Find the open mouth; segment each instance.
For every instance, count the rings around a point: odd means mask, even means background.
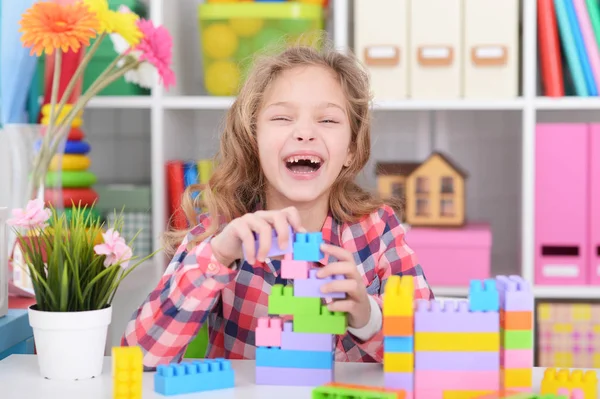
[[[306,174],[316,172],[322,167],[323,161],[320,157],[311,155],[300,155],[296,156],[292,156],[285,159],[286,167],[294,173],[302,174]]]

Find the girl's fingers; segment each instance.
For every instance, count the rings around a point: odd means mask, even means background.
[[[254,264],[256,260],[255,238],[252,231],[247,223],[244,222],[240,219],[235,222],[233,227],[236,235],[240,240],[246,256],[246,260],[251,264]]]
[[[295,231],[303,233],[307,231],[302,226],[300,215],[298,211],[295,207],[289,207],[282,210],[282,212],[287,216],[287,220],[288,222],[292,227]]]
[[[348,299],[344,300],[337,300],[332,302],[328,304],[327,305],[328,310],[332,312],[343,312],[352,313],[355,309],[358,303],[354,300]]]
[[[284,213],[278,212],[273,215],[273,223],[275,230],[277,234],[278,244],[281,249],[286,248],[288,244],[290,232],[288,221],[286,216]]]
[[[353,279],[345,279],[343,280],[335,280],[329,283],[325,284],[320,288],[323,293],[346,293],[349,297],[354,298],[358,298],[358,282]]]
[[[359,276],[356,267],[353,262],[341,261],[343,262],[333,262],[321,268],[317,273],[317,277],[324,278],[335,275],[343,275],[349,279],[357,279]]]
[[[343,248],[336,246],[328,244],[323,243],[321,246],[321,250],[325,253],[334,257],[340,261],[350,262],[350,263],[354,262],[354,258],[352,253]]]

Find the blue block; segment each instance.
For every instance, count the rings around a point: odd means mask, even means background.
[[[481,280],[471,280],[469,290],[469,311],[474,312],[486,312],[490,311],[497,312],[499,311],[499,293],[496,287],[496,281],[493,279],[487,279],[483,281],[483,288]]]
[[[314,232],[312,233],[296,233],[295,237],[295,241],[293,245],[293,259],[302,261],[317,262],[321,260],[324,256],[319,246],[323,243],[321,232]]]
[[[15,348],[14,347],[29,339],[33,339],[33,330],[29,324],[28,313],[27,309],[9,309],[7,315],[3,317],[0,317],[0,355],[0,359],[11,354],[20,354],[24,347],[22,346]]]
[[[30,338],[17,344],[0,353],[0,360],[4,359],[13,354],[18,355],[26,354],[33,355],[34,353],[34,342],[33,338]]]
[[[168,365],[158,365],[154,380],[154,391],[166,396],[171,395],[178,395],[206,391],[222,389],[233,388],[235,384],[234,373],[230,361],[220,358],[209,360],[197,360],[190,362],[175,363]]]
[[[414,337],[384,337],[384,352],[389,353],[414,353]]]
[[[291,350],[284,350],[274,347],[256,347],[256,367],[263,367],[290,368],[317,369],[332,369],[334,362],[334,351],[313,351]]]
[[[90,144],[84,141],[75,141],[69,140],[65,143],[64,154],[84,155],[90,152],[91,148]],[[42,141],[40,140],[36,141],[34,145],[35,149],[38,150],[41,148]]]

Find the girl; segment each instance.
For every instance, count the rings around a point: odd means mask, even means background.
[[[193,228],[190,232],[171,232],[166,236],[168,247],[175,255],[158,285],[136,312],[126,328],[122,345],[139,345],[144,353],[144,366],[148,369],[181,359],[189,342],[195,337],[203,323],[208,322],[210,339],[207,358],[254,359],[254,331],[258,317],[267,316],[268,296],[273,285],[289,283],[279,277],[280,260],[266,258],[274,229],[284,247],[290,227],[299,232],[322,231],[325,259],[318,263],[320,277],[343,273],[347,279],[337,280],[323,287],[325,292],[346,292],[346,300],[327,301],[329,310],[348,312],[348,329],[345,335],[337,337],[335,359],[339,361],[382,362],[383,348],[381,296],[385,282],[390,275],[415,275],[415,298],[430,300],[433,296],[415,255],[405,242],[404,231],[394,210],[358,187],[354,181],[370,157],[370,98],[368,76],[351,57],[329,50],[316,50],[311,47],[295,47],[257,63],[228,113],[214,172],[204,193],[208,213],[197,216],[189,193],[199,187],[189,187],[182,205]],[[259,234],[259,245],[256,251],[253,233]]]

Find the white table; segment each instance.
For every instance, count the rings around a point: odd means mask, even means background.
[[[67,399],[112,399],[111,358],[105,358],[103,375],[94,379],[70,382],[47,380],[41,377],[38,370],[36,355],[14,355],[0,361],[0,398],[5,399],[38,398]],[[231,362],[236,373],[235,380],[235,388],[231,389],[211,391],[168,397],[186,399],[201,399],[205,398],[218,399],[256,399],[261,398],[310,399],[313,387],[265,386],[258,386],[254,384],[254,378],[255,362],[248,360],[235,360]],[[335,363],[335,375],[336,381],[341,382],[377,386],[383,386],[383,372],[381,364],[348,363]],[[150,399],[167,398],[154,392],[153,385],[154,372],[145,372],[143,383],[143,399]],[[543,376],[544,368],[534,368],[534,391],[539,392],[539,385]]]

